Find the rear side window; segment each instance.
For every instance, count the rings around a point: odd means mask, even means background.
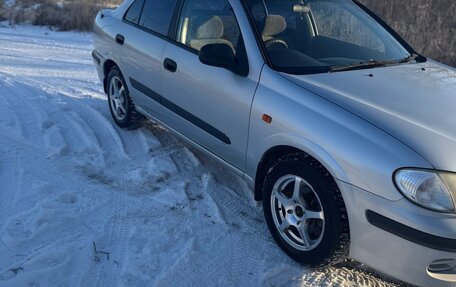
[[[146,0],[140,19],[139,25],[147,29],[158,33],[163,35],[167,35],[168,31],[176,4],[177,0]]]
[[[142,8],[144,3],[144,0],[136,0],[130,7],[126,13],[124,19],[129,22],[136,24],[140,23],[139,22],[140,17]]]

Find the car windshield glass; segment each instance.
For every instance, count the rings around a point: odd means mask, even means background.
[[[270,60],[275,68],[284,72],[299,74],[348,70],[376,67],[411,62],[406,60],[412,56],[408,50],[378,22],[353,2],[349,0],[247,0],[249,12],[252,16],[257,29],[261,34],[262,40]]]

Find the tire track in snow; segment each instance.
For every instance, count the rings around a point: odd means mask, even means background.
[[[58,156],[72,155],[76,154],[80,156],[84,159],[87,155],[101,151],[100,143],[97,138],[93,134],[93,130],[86,128],[85,122],[81,123],[79,118],[68,115],[71,111],[66,111],[63,117],[60,112],[54,113],[58,116],[50,115],[53,121],[57,125],[58,135],[62,137],[64,142],[64,146]],[[61,111],[65,109],[61,107]]]
[[[38,134],[34,138],[26,137],[29,141],[33,142],[37,140],[43,141],[47,143],[46,149],[52,148],[52,143],[47,139],[41,136],[43,129],[46,130],[52,127],[57,122],[63,118],[56,119],[52,116],[55,114],[64,114],[62,113],[57,113],[58,109],[51,111],[48,110],[53,106],[55,106],[54,102],[56,99],[51,100],[51,96],[31,84],[27,84],[20,82],[17,79],[13,81],[15,89],[10,89],[10,94],[12,98],[22,98],[21,102],[27,102],[29,105],[34,104],[33,109],[37,109],[41,111],[41,113],[46,110],[46,114],[36,121],[36,128],[33,130]],[[71,143],[79,143],[84,140],[84,131],[78,126],[74,124],[69,125],[74,128],[70,133],[65,126],[58,126],[59,132],[59,136],[64,137],[69,134],[70,139],[64,139],[64,143],[62,148],[64,148]],[[76,130],[80,138],[74,138],[73,130]],[[28,114],[21,109],[15,108],[22,114]],[[91,144],[90,139],[85,144]],[[43,100],[47,103],[42,104]],[[37,98],[39,96],[45,99]],[[33,92],[33,96],[29,95]],[[52,106],[48,106],[51,102]],[[20,91],[27,91],[25,93]],[[18,104],[17,100],[15,104]],[[76,146],[80,148],[80,145]]]
[[[146,210],[152,206],[157,206],[158,203],[151,202],[150,206],[140,200],[128,199],[119,192],[114,193],[115,199],[107,216],[112,218],[109,222],[105,229],[105,236],[102,241],[107,242],[112,258],[118,262],[106,268],[102,269],[95,276],[96,280],[90,280],[89,283],[98,282],[97,286],[111,286],[117,281],[120,274],[119,270],[126,252],[126,246],[128,239],[128,232],[127,223],[125,218],[126,212],[126,208],[133,206],[139,210]],[[5,274],[12,268],[16,268],[25,264],[61,244],[71,243],[79,238],[88,236],[86,227],[80,224],[67,222],[67,226],[60,227],[59,236],[70,239],[53,243],[53,234],[45,235],[33,236],[33,247],[29,247],[30,240],[15,246],[14,251],[9,252],[2,252],[3,258],[15,258],[14,264],[0,266],[1,274]],[[38,177],[46,178],[46,175],[51,174],[62,168],[59,164],[55,165],[55,160],[47,161],[46,156],[40,152],[40,150],[18,140],[1,138],[0,145],[5,147],[18,146],[24,159],[28,158],[44,162],[39,169],[31,171]],[[64,181],[82,193],[85,189],[86,194],[93,195],[100,191],[95,187],[91,187],[90,183],[77,181],[79,180],[68,176],[64,176]],[[26,211],[17,215],[16,218],[22,218],[21,214],[26,214],[30,211]],[[20,251],[20,256],[15,256],[15,251]],[[80,229],[75,230],[75,226],[80,226]],[[160,213],[157,209],[157,214]],[[102,217],[99,220],[103,221]]]
[[[71,98],[72,94],[64,93],[60,90],[54,87],[35,80],[31,80],[33,82],[38,82],[41,86],[46,86],[48,90],[55,92],[56,95],[61,95],[65,96],[65,102],[69,103],[73,107],[77,107],[72,111],[77,114],[78,114],[79,118],[86,122],[86,124],[90,127],[97,139],[98,143],[103,151],[106,152],[109,159],[124,159],[128,157],[125,151],[124,146],[117,132],[108,120],[98,112],[88,105],[81,102],[81,99],[77,99]],[[30,81],[30,79],[26,79]]]
[[[10,264],[0,266],[0,281],[2,281],[2,274],[6,274],[11,270],[17,268],[23,267],[26,263],[55,248],[69,243],[73,244],[82,238],[85,233],[85,229],[81,229],[62,232],[59,237],[60,239],[56,240],[50,236],[44,240],[43,239],[44,243],[35,244],[33,248],[31,249],[24,247],[28,242],[23,245],[16,245],[14,250],[7,250],[2,252],[2,256],[8,258],[12,258]],[[15,250],[20,251],[20,253],[16,253]],[[21,252],[22,250],[26,250],[25,252]]]
[[[56,156],[74,156],[74,153],[78,155],[77,159],[83,162],[88,162],[96,163],[99,169],[101,169],[106,166],[105,156],[100,156],[103,152],[103,144],[97,135],[93,125],[88,123],[78,112],[71,108],[71,106],[65,98],[60,98],[56,97],[51,101],[52,105],[50,107],[44,102],[40,103],[42,109],[47,111],[47,113],[57,130],[55,136],[63,138],[64,144]]]
[[[9,203],[4,206],[3,210],[3,214],[0,218],[9,218],[14,216],[12,215],[18,215],[18,211],[21,211],[33,209],[39,203],[42,198],[41,194],[26,195],[22,195],[18,193],[16,193],[15,199]],[[17,184],[16,189],[26,189],[25,185],[32,181],[23,179],[28,176],[33,176],[29,173],[23,174],[22,169],[19,174],[19,178],[16,180]],[[2,222],[4,223],[0,223],[0,230],[2,230],[6,222]],[[34,176],[33,177],[35,182],[39,181],[40,179]]]
[[[164,151],[168,153],[175,166],[177,167],[178,173],[174,175],[174,180],[179,180],[184,181],[184,190],[182,196],[185,196],[188,208],[179,204],[175,214],[172,216],[183,218],[174,223],[169,228],[182,227],[180,231],[182,235],[186,233],[185,225],[191,227],[195,222],[195,217],[199,217],[196,221],[206,222],[211,230],[215,228],[211,225],[218,224],[216,229],[220,235],[220,227],[225,232],[228,228],[225,221],[221,216],[217,206],[207,194],[207,184],[211,176],[200,163],[191,151],[179,140],[161,127],[149,122],[145,125],[159,141],[162,148],[153,153],[158,154]],[[200,258],[196,258],[195,262],[189,262],[194,255],[195,250],[189,250],[184,243],[176,247],[182,253],[184,249],[188,253],[186,257],[182,257],[171,266],[166,266],[166,270],[160,272],[154,284],[158,286],[205,286],[217,281],[219,276],[215,270],[220,270],[229,265],[230,257],[226,256],[222,257],[214,257],[206,258],[208,261],[197,263]],[[180,278],[178,270],[186,270],[190,265],[198,264],[199,272],[185,272],[185,278]],[[185,178],[179,178],[181,174],[185,174]]]
[[[241,178],[226,168],[215,162],[211,159],[207,159],[208,162],[201,162],[192,150],[187,147],[184,143],[165,129],[150,123],[145,126],[153,133],[170,155],[181,174],[185,174],[191,185],[196,185],[197,187],[189,188],[195,190],[201,190],[205,191],[205,195],[211,198],[214,204],[213,208],[219,210],[221,218],[237,218],[237,214],[246,219],[250,219],[250,223],[259,223],[263,222],[261,211],[257,206],[253,207],[249,198],[250,194],[245,193],[241,191],[249,190]],[[225,222],[228,227],[237,222]],[[239,189],[237,192],[227,186]],[[218,176],[222,181],[218,183]],[[256,216],[248,216],[253,213]]]
[[[86,130],[72,117],[68,113],[69,111],[65,112],[65,106],[69,106],[65,102],[55,98],[51,100],[49,96],[33,86],[26,85],[14,81],[16,89],[10,89],[10,96],[13,98],[22,98],[21,102],[27,102],[34,105],[33,109],[41,110],[46,112],[40,119],[36,119],[36,127],[33,129],[36,134],[33,138],[26,137],[28,141],[33,142],[37,140],[42,141],[46,143],[45,149],[50,151],[57,147],[62,152],[69,152],[68,150],[81,153],[86,151],[93,146],[94,140],[87,135],[87,131],[91,131],[91,129]],[[41,94],[45,99],[30,99],[30,96],[26,97],[16,90],[21,91],[29,91],[37,94]],[[53,133],[52,127],[56,127],[57,132]],[[23,115],[29,112],[20,110]],[[45,135],[43,138],[43,131]]]
[[[38,57],[32,57],[28,55],[26,56],[19,54],[17,55],[11,55],[3,56],[3,58],[9,62],[16,60],[26,60],[30,63],[32,62],[40,64],[44,60],[49,64],[61,64],[59,65],[66,64],[70,64],[83,67],[88,67],[86,66],[93,63],[89,61],[88,61],[84,63],[78,62],[77,61],[71,62],[67,61],[70,59],[64,60],[57,60],[49,58],[50,59],[45,59]],[[2,51],[1,47],[0,49],[0,53]],[[2,49],[5,50],[7,49]]]
[[[9,213],[9,206],[12,206],[12,204],[16,198],[17,194],[18,185],[20,184],[20,172],[17,157],[16,151],[15,147],[0,145],[0,182],[1,186],[0,197],[0,218],[6,218]],[[0,221],[0,231],[3,225],[2,225]]]
[[[4,99],[8,102],[9,106],[16,107],[21,107],[18,109],[14,109],[16,116],[19,120],[21,136],[30,141],[32,141],[36,144],[43,145],[43,143],[40,132],[41,128],[40,124],[43,120],[44,116],[41,110],[36,108],[24,95],[28,93],[28,89],[21,89],[17,90],[17,87],[14,88],[6,86],[2,88],[6,91]]]
[[[121,139],[118,133],[113,126],[111,122],[91,107],[72,100],[73,101],[72,105],[79,107],[76,111],[81,118],[85,120],[87,124],[91,124],[91,127],[102,149],[106,153],[105,157],[107,161],[125,160],[129,158],[125,150],[124,144]]]
[[[86,52],[88,54],[87,61],[91,63],[90,60],[90,44],[82,43],[79,45],[65,45],[58,42],[46,43],[41,40],[47,40],[46,37],[41,37],[33,35],[28,35],[27,38],[20,37],[16,37],[16,35],[12,34],[5,35],[0,33],[0,40],[10,42],[14,41],[15,45],[21,45],[25,47],[25,51],[30,52],[30,46],[35,46],[48,51],[51,50],[57,51],[61,51],[67,53],[72,52],[80,54],[81,50]],[[31,39],[35,39],[38,41],[31,41]],[[12,50],[3,49],[9,52]]]
[[[230,250],[230,257],[218,254],[218,250],[214,249],[214,255],[209,262],[199,265],[200,270],[196,273],[186,274],[185,282],[190,286],[213,284],[214,285],[220,284],[220,274],[215,270],[229,270],[227,278],[222,279],[229,280],[228,284],[233,286],[246,283],[242,281],[246,274],[246,269],[254,262],[262,258],[251,253],[255,250],[259,240],[258,235],[267,234],[259,238],[270,240],[267,229],[261,215],[261,210],[251,206],[250,201],[245,194],[239,194],[221,184],[215,179],[211,170],[211,164],[203,165],[193,153],[178,139],[165,130],[152,124],[149,128],[162,144],[165,149],[173,147],[170,151],[170,155],[181,174],[187,175],[183,180],[187,180],[185,191],[189,202],[190,209],[189,213],[194,215],[187,218],[182,224],[194,225],[194,216],[206,217],[208,223],[215,224],[216,234],[215,238],[220,240],[220,243]],[[233,186],[243,189],[246,188],[238,183],[241,179],[223,167],[223,171],[218,170],[225,180]],[[184,261],[176,269],[183,268],[189,263]]]
[[[117,210],[112,218],[109,222],[104,235],[102,238],[96,241],[97,245],[102,250],[108,250],[113,261],[105,261],[105,264],[98,265],[93,269],[98,269],[94,279],[95,286],[115,286],[118,281],[119,273],[118,271],[120,267],[119,264],[123,263],[123,258],[125,254],[128,231],[127,227],[125,206],[121,202],[119,196],[116,196],[116,202]]]
[[[29,77],[22,77],[22,82],[26,82],[33,87],[37,85],[37,84],[42,87],[46,87],[47,93],[51,92],[58,96],[60,94],[66,98],[65,101],[70,102],[72,106],[79,108],[72,111],[78,114],[79,118],[87,123],[97,138],[98,144],[105,153],[105,161],[110,162],[117,160],[121,160],[128,156],[125,150],[124,143],[121,139],[117,131],[113,127],[111,122],[109,121],[97,111],[88,105],[86,105],[79,100],[73,99],[71,94],[74,90],[81,94],[81,89],[78,89],[69,87],[65,87],[65,91],[43,82]],[[128,143],[130,144],[132,151],[138,146],[138,141]],[[74,141],[67,141],[67,144]],[[5,70],[3,73],[8,74]],[[140,146],[140,148],[144,148],[144,146]]]
[[[21,195],[17,190],[21,188],[23,184],[23,179],[28,170],[24,170],[24,165],[21,159],[22,155],[21,154],[25,146],[28,148],[35,149],[36,147],[32,146],[18,135],[12,135],[7,131],[3,131],[0,127],[0,163],[3,163],[4,168],[8,171],[8,175],[13,175],[14,180],[6,180],[6,183],[10,182],[14,182],[13,186],[16,190],[16,193],[13,197],[13,193],[6,194],[6,196],[10,196],[11,200],[9,201],[5,201],[4,206],[0,211],[3,211],[3,215],[16,213],[26,208],[26,206],[33,207],[39,197],[40,196],[27,197],[27,200],[21,200]],[[5,178],[11,178],[8,176],[0,179],[2,186]],[[4,155],[2,160],[1,150],[5,151]],[[5,195],[6,192],[1,191],[0,195]],[[0,219],[7,218],[0,216]],[[15,173],[11,173],[14,169]]]
[[[97,138],[97,142],[104,154],[106,162],[111,162],[117,160],[123,160],[128,158],[124,145],[118,133],[110,122],[102,115],[91,107],[83,103],[78,99],[71,98],[72,95],[64,94],[58,89],[52,86],[30,78],[22,77],[23,81],[28,83],[30,89],[36,89],[33,84],[38,84],[45,87],[56,94],[53,95],[54,99],[61,99],[63,103],[76,108],[66,112],[72,112],[77,115],[78,118],[83,121],[89,126],[92,133]],[[85,141],[86,145],[91,145],[91,140],[87,139],[87,133],[80,127],[82,126],[75,123],[77,122],[73,119],[72,127],[76,129],[81,138]],[[63,130],[62,134],[66,133],[68,138],[71,134],[71,130]],[[67,144],[79,141],[67,139]],[[70,120],[68,115],[67,120],[72,121]]]
[[[29,239],[33,240],[33,246],[30,246],[30,241],[26,239],[25,241],[16,243],[14,249],[7,248],[1,251],[3,259],[8,258],[13,258],[14,264],[0,265],[0,274],[18,265],[23,264],[31,259],[36,257],[50,248],[55,245],[54,240],[54,234],[45,232],[37,235],[31,234]],[[45,155],[37,149],[17,140],[1,137],[0,141],[1,147],[10,147],[15,146],[19,148],[19,152],[24,159],[32,159],[41,161],[40,169],[28,170],[37,176],[43,178],[50,174],[56,173],[62,166],[56,162],[47,160]],[[69,222],[63,226],[59,226],[59,237],[66,238],[77,238],[82,236],[87,229],[83,226],[82,222],[75,222],[72,224]],[[93,185],[89,182],[85,182],[69,176],[62,175],[63,179],[68,185],[70,182],[74,189],[81,191],[85,191],[89,194],[95,194],[104,195],[98,187]],[[33,210],[20,211],[12,220],[20,220],[23,215],[27,216],[31,211],[33,215]],[[17,256],[17,252],[20,252],[20,256]]]
[[[20,125],[18,117],[16,112],[7,99],[8,93],[0,93],[1,100],[0,111],[0,117],[4,123],[4,127],[8,129],[12,133],[19,135],[23,134],[22,126]],[[5,86],[12,86],[13,84],[12,80],[8,78],[5,80],[0,79],[0,87]]]
[[[6,75],[4,77],[14,78],[16,82],[19,82],[24,85],[28,85],[47,94],[54,96],[62,95],[66,98],[77,98],[81,100],[89,95],[101,98],[105,98],[98,80],[96,82],[93,78],[87,77],[87,72],[89,71],[94,73],[94,77],[96,77],[96,73],[91,65],[86,65],[86,69],[75,69],[71,67],[71,72],[65,69],[61,69],[56,72],[55,68],[51,66],[49,69],[45,69],[41,66],[33,66],[26,69],[8,66],[4,67],[0,66],[0,74]],[[78,83],[77,87],[69,84],[73,81]],[[37,76],[38,73],[40,75],[44,73],[49,77]],[[71,76],[71,80],[67,79]]]
[[[155,147],[159,143],[157,139],[153,137],[148,133],[147,135],[144,133],[148,131],[141,129],[135,131],[123,130],[114,125],[111,118],[111,124],[117,133],[124,148],[125,152],[131,160],[139,159],[144,157],[144,155],[150,153],[151,149]],[[104,106],[107,114],[110,112],[107,101]],[[110,117],[110,115],[107,116]]]
[[[166,212],[166,207],[158,208],[156,207],[161,204],[152,198],[148,198],[147,200],[121,196],[117,191],[114,195],[112,212],[108,221],[100,237],[94,239],[97,250],[109,253],[109,258],[105,257],[98,262],[93,263],[89,271],[82,280],[82,285],[88,285],[104,287],[105,286],[114,286],[118,285],[122,271],[125,267],[126,256],[129,243],[131,239],[131,223],[141,218],[142,214],[146,213],[148,218],[159,218]],[[149,209],[154,206],[154,210]],[[127,214],[127,207],[129,211]]]
[[[329,267],[320,271],[316,271],[307,274],[301,278],[302,282],[306,282],[306,286],[313,287],[324,287],[343,286],[347,281],[348,278],[352,286],[375,287],[403,287],[407,286],[400,283],[386,282],[379,278],[374,275],[367,272],[352,268],[344,267]]]
[[[118,263],[113,263],[107,268],[102,269],[94,275],[94,280],[89,280],[90,284],[94,282],[99,282],[96,286],[112,286],[117,281],[120,274],[118,270],[121,265],[126,252],[126,246],[128,239],[128,227],[126,219],[126,208],[133,206],[139,210],[144,210],[158,204],[153,202],[152,199],[147,203],[127,197],[119,192],[114,193],[114,200],[110,202],[111,208],[106,216],[111,219],[105,229],[101,246],[107,246],[111,253],[111,258]],[[30,240],[15,245],[15,248],[5,252],[1,250],[3,258],[15,258],[13,264],[4,265],[0,266],[0,274],[4,274],[12,268],[16,268],[25,264],[29,261],[37,257],[60,244],[73,242],[79,238],[89,236],[87,227],[80,222],[68,223],[64,226],[60,226],[59,236],[70,240],[53,242],[52,234],[43,234],[37,237],[33,235],[33,247],[29,247]],[[47,174],[51,174],[60,169],[59,164],[55,165],[55,161],[46,161],[46,156],[37,149],[31,147],[27,144],[13,139],[8,139],[2,138],[0,141],[0,146],[5,147],[18,146],[22,153],[22,158],[34,158],[46,163],[41,165],[39,170],[31,170],[36,176],[45,178]],[[95,195],[101,190],[96,186],[91,186],[91,182],[82,182],[75,178],[64,176],[64,180],[75,189],[88,195]],[[21,218],[22,214],[29,214],[28,210],[18,213],[15,218]],[[16,251],[20,251],[20,256],[15,255]],[[89,198],[88,203],[94,200]],[[75,225],[79,227],[75,231]],[[103,217],[98,220],[104,221]]]

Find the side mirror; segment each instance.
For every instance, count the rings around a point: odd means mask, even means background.
[[[199,53],[199,59],[201,63],[211,66],[223,68],[231,71],[238,74],[238,63],[235,55],[232,48],[229,45],[221,43],[215,43],[213,44],[208,44],[202,47]]]
[[[240,50],[237,57],[234,54],[233,48],[230,45],[222,43],[216,43],[212,44],[208,44],[202,47],[199,53],[200,62],[206,65],[226,69],[240,76],[245,77],[249,76],[249,66],[246,53],[245,55],[245,48],[238,49]]]
[[[249,73],[249,65],[245,53],[240,52],[238,57],[235,56],[233,50],[230,45],[219,43],[214,44],[207,44],[201,48],[199,55],[200,62],[206,65],[226,69],[238,75],[243,77],[247,77]]]

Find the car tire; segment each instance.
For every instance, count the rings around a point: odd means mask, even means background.
[[[108,74],[107,87],[108,101],[111,114],[115,122],[120,128],[132,130],[142,127],[145,117],[139,113],[138,113],[132,100],[127,86],[125,80],[120,71],[118,67],[114,66]]]
[[[316,268],[334,265],[347,259],[350,243],[348,218],[345,205],[339,189],[333,178],[321,164],[310,156],[303,154],[294,154],[280,158],[270,169],[266,175],[263,187],[263,208],[268,227],[274,239],[285,253],[298,262],[309,267]]]

